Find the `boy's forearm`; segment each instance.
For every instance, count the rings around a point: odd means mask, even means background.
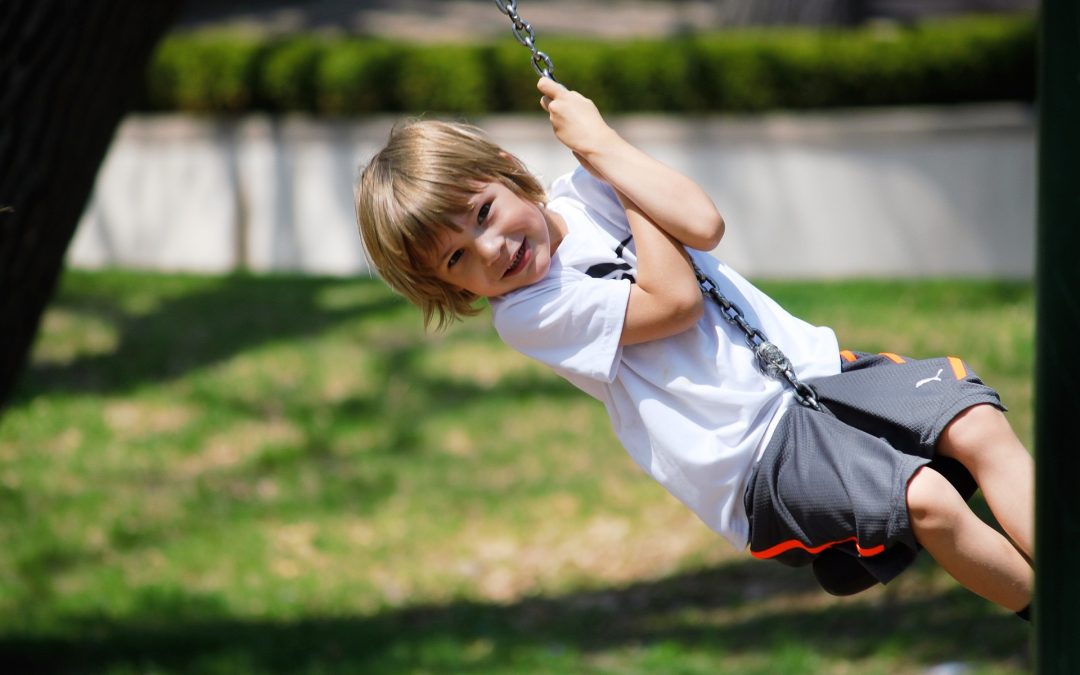
[[[639,211],[628,211],[628,218],[634,238],[637,261],[636,279],[639,286],[651,292],[679,293],[693,297],[700,293],[698,284],[688,254],[679,242],[661,230]]]
[[[635,149],[618,136],[603,120],[594,104],[584,97],[547,78],[541,78],[537,85],[543,96],[540,104],[548,114],[556,137],[575,154],[587,170],[613,186],[625,210],[635,243],[637,266],[636,282],[631,286],[620,341],[623,346],[661,339],[683,332],[699,320],[703,313],[703,299],[684,246],[711,248],[719,237],[714,235],[717,229],[722,230],[722,221],[708,197],[690,180]]]
[[[689,178],[642,151],[613,132],[591,147],[578,150],[578,154],[593,166],[598,173],[624,197],[638,206],[651,221],[685,245],[700,250],[710,250],[716,247],[724,233],[724,221],[712,201],[702,188]]]
[[[724,222],[712,201],[700,187],[687,177],[646,154],[621,138],[603,119],[593,102],[547,77],[541,77],[536,86],[542,94],[541,106],[548,114],[556,137],[577,156],[585,168],[601,177],[640,209],[647,218],[684,245],[701,250],[710,250],[717,245],[724,232]]]
[[[683,245],[661,229],[633,202],[625,194],[617,193],[626,213],[635,244],[637,262],[636,281],[621,344],[631,344],[658,339],[681,332],[692,325],[700,318],[703,307],[702,297],[688,254]]]

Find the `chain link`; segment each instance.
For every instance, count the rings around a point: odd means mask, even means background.
[[[714,281],[694,264],[693,268],[703,294],[711,299],[718,305],[725,320],[743,333],[746,342],[755,355],[759,369],[764,375],[788,384],[792,387],[796,400],[804,406],[820,411],[816,393],[811,387],[799,380],[790,361],[778,346],[768,340],[763,332],[749,324],[741,308],[722,294]]]
[[[785,381],[793,388],[795,398],[800,404],[821,411],[815,391],[809,386],[799,380],[790,361],[776,345],[768,341],[764,333],[749,324],[740,308],[720,293],[716,284],[695,265],[694,271],[703,293],[717,303],[725,320],[743,332],[747,344],[755,354],[759,369],[765,375],[781,381]],[[550,57],[536,48],[536,36],[531,24],[517,13],[517,0],[494,0],[500,11],[509,17],[513,24],[512,33],[518,42],[530,50],[532,66],[538,75],[558,81],[553,75],[554,66]]]
[[[529,49],[531,53],[531,62],[534,70],[540,77],[546,77],[558,82],[554,75],[554,65],[551,58],[543,52],[537,49],[535,33],[529,22],[523,19],[517,12],[517,0],[494,0],[499,9],[512,20],[512,32],[516,40],[522,45]]]

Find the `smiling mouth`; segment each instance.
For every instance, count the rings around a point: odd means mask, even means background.
[[[515,254],[510,264],[504,273],[503,278],[510,276],[517,273],[523,265],[524,260],[528,244],[527,241],[523,241],[521,245]]]

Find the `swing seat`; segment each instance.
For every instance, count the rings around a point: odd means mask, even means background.
[[[835,549],[826,549],[813,560],[812,569],[815,577],[821,587],[828,593],[835,596],[847,596],[856,594],[866,590],[879,583],[878,579],[866,569],[857,557],[843,550]],[[928,465],[945,477],[965,500],[969,500],[978,487],[972,476],[962,464],[952,458],[944,457],[937,457]],[[905,567],[911,564],[917,556],[918,552],[903,545],[897,545],[874,557],[882,563],[889,561],[898,566]]]

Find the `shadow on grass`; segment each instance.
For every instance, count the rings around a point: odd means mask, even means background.
[[[102,525],[114,550],[125,551],[171,542],[210,521],[216,523],[253,518],[292,517],[318,510],[370,514],[397,492],[398,481],[415,458],[445,455],[424,442],[418,420],[435,409],[446,415],[492,400],[530,401],[580,396],[566,383],[556,378],[514,373],[489,386],[467,378],[455,378],[423,365],[426,352],[461,341],[480,344],[497,340],[481,319],[462,330],[432,339],[424,335],[416,310],[377,281],[284,276],[176,277],[123,273],[71,274],[53,307],[114,329],[117,343],[106,353],[83,354],[66,363],[46,362],[30,366],[15,397],[15,406],[49,394],[123,395],[143,386],[184,379],[191,372],[265,345],[285,344],[293,354],[306,351],[305,341],[326,331],[343,330],[347,337],[334,337],[335,344],[361,343],[372,358],[362,364],[343,363],[340,367],[361,369],[366,385],[329,402],[319,389],[307,383],[265,391],[236,380],[186,387],[182,402],[214,413],[216,426],[194,424],[129,442],[133,453],[175,452],[178,446],[197,456],[221,429],[285,418],[297,434],[281,442],[262,441],[252,461],[209,465],[180,474],[192,493],[181,498],[186,509],[173,520],[142,519],[136,514]],[[101,554],[62,535],[35,505],[40,499],[29,487],[0,485],[0,517],[5,517],[22,539],[15,555],[16,595],[39,603],[57,596],[53,580],[64,572],[97,561]],[[131,470],[89,462],[80,477],[88,488],[49,496],[50,513],[77,513],[114,494],[153,490],[177,479],[164,462]],[[254,494],[263,483],[274,486],[274,496]],[[273,358],[259,358],[258,369],[273,370]],[[141,294],[147,309],[132,312]]]
[[[314,336],[347,320],[362,317],[369,320],[384,319],[398,312],[412,311],[404,301],[381,288],[379,280],[362,281],[292,276],[234,276],[199,281],[192,290],[170,296],[164,290],[153,294],[166,297],[152,310],[143,314],[127,310],[110,289],[83,289],[67,282],[51,307],[97,317],[114,328],[119,338],[115,349],[103,354],[85,355],[65,364],[30,365],[15,398],[16,404],[35,395],[61,391],[68,393],[113,393],[126,391],[148,382],[158,383],[178,378],[193,370],[228,359],[235,354],[276,341]],[[363,301],[340,307],[327,306],[319,300],[324,291],[344,285],[380,287]],[[130,285],[146,279],[146,275],[132,275]],[[131,295],[138,291],[123,287],[120,293]]]
[[[107,353],[84,355],[65,363],[30,364],[14,397],[17,405],[32,397],[57,392],[107,394],[123,393],[148,383],[158,384],[183,377],[192,371],[219,363],[245,351],[269,344],[291,341],[299,345],[304,338],[317,336],[350,321],[356,326],[357,340],[366,340],[379,354],[378,370],[408,379],[412,388],[421,388],[435,399],[434,403],[453,405],[477,396],[559,395],[569,394],[570,388],[550,378],[504,378],[497,390],[430,375],[413,365],[417,355],[441,343],[476,339],[476,334],[460,333],[429,340],[422,331],[418,310],[385,288],[379,280],[237,275],[215,279],[198,279],[192,289],[170,295],[166,282],[156,281],[164,287],[152,289],[151,295],[164,298],[151,312],[137,313],[126,310],[116,294],[131,295],[139,292],[123,286],[145,281],[146,275],[132,274],[128,282],[121,272],[120,281],[109,288],[82,289],[68,283],[51,307],[97,318],[114,328],[118,336],[117,345]],[[363,300],[330,307],[322,298],[326,292],[344,288]],[[371,403],[355,402],[354,409],[341,412],[363,412]],[[385,335],[377,334],[390,326]]]
[[[632,661],[651,648],[661,649],[675,663],[692,654],[716,660],[743,658],[771,664],[775,654],[796,650],[836,661],[855,661],[886,653],[890,664],[931,664],[946,661],[1024,667],[1028,626],[959,588],[902,601],[887,592],[869,592],[861,601],[815,602],[820,592],[807,572],[744,559],[713,568],[625,586],[525,599],[508,604],[463,601],[388,609],[368,616],[316,617],[276,621],[227,617],[213,598],[145,592],[142,613],[124,622],[87,617],[70,621],[65,636],[15,635],[0,637],[0,657],[20,672],[83,672],[149,670],[172,672],[349,672],[382,673],[418,670],[440,672],[511,672],[560,666],[578,670],[596,656]],[[926,561],[908,574],[926,576]]]

